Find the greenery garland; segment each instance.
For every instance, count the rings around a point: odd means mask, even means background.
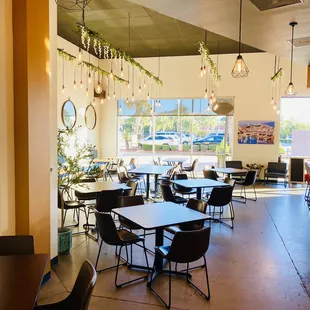
[[[79,64],[80,66],[80,64],[89,68],[95,72],[99,72],[101,75],[109,77],[110,73],[110,72],[104,70],[99,67],[94,65],[90,63],[85,61],[81,61]],[[61,57],[65,60],[73,63],[77,61],[77,58],[71,54],[70,54],[63,49],[58,48],[58,55]],[[115,80],[121,83],[129,84],[128,83],[128,81],[119,77],[115,75],[113,75],[113,80]]]
[[[271,78],[271,81],[276,82],[276,80],[278,80],[281,76],[282,78],[283,72],[282,68],[281,67]]]
[[[104,39],[103,35],[90,29],[87,27],[78,23],[79,32],[81,36],[81,41],[84,47],[89,51],[90,42],[93,37],[94,42],[94,47],[95,53],[98,49],[99,54],[99,58],[101,58],[101,48],[103,47],[105,50],[105,56],[107,53],[107,49],[110,53],[112,58],[124,59],[124,60],[132,65],[132,66],[137,68],[142,73],[152,79],[158,84],[162,86],[163,82],[159,78],[149,71],[144,68],[141,64],[136,61],[129,55],[125,52],[117,48],[110,43],[105,39]]]
[[[207,64],[207,65],[210,69],[211,74],[213,78],[215,81],[219,81],[221,80],[221,76],[218,72],[218,70],[214,62],[211,58],[210,56],[210,52],[205,43],[206,42],[200,41],[199,42],[199,48],[198,50],[203,59]]]

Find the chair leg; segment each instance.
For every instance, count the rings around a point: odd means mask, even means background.
[[[101,240],[100,246],[98,251],[95,267],[95,269],[98,273],[97,267],[100,255],[103,242],[103,240]]]
[[[254,183],[253,186],[255,198],[254,201],[258,200],[257,199],[257,196],[256,191]]]

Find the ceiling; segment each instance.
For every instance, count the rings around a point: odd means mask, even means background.
[[[298,24],[295,28],[295,38],[305,38],[310,36],[310,0],[243,0],[242,42],[248,45],[280,56],[289,57],[291,44],[289,42],[291,35],[290,22],[297,20]],[[238,36],[239,0],[155,0],[130,0],[132,2],[157,11],[161,13],[211,31],[225,37],[237,40]],[[309,65],[310,63],[310,40],[307,38],[309,45],[294,48],[294,60]]]
[[[85,11],[85,22],[87,27],[102,34],[111,44],[128,52],[128,38],[129,34],[128,27],[128,14],[130,14],[131,29],[130,50],[130,55],[134,57],[154,57],[159,55],[166,56],[194,55],[198,54],[198,41],[205,39],[205,29],[183,21],[178,20],[174,17],[170,17],[129,1],[121,0],[91,0],[88,4]],[[77,33],[77,27],[76,23],[82,21],[82,9],[78,6],[72,6],[72,0],[62,0],[65,8],[58,6],[58,35],[76,45],[79,45],[79,37]],[[226,54],[238,52],[238,42],[221,35],[207,31],[207,45],[210,50],[211,54]],[[254,52],[260,52],[261,50],[242,43],[242,51],[247,53]],[[159,1],[164,8],[164,2],[170,3],[175,2],[172,0],[167,1]],[[148,6],[157,1],[144,1]]]

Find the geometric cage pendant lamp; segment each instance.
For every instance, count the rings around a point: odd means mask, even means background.
[[[294,40],[294,29],[297,24],[297,22],[292,22],[289,24],[292,28],[292,32],[291,47],[291,55],[290,72],[290,81],[286,90],[285,95],[288,96],[294,96],[297,94],[296,90],[292,81],[293,66],[293,62]]]
[[[241,54],[241,44],[242,24],[242,0],[240,0],[240,5],[239,24],[239,51],[235,64],[231,73],[234,78],[240,78],[247,77],[249,73],[249,70],[245,63]]]

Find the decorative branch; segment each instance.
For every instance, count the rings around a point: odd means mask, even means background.
[[[90,29],[82,24],[78,23],[79,32],[81,36],[81,41],[83,42],[87,41],[88,43],[90,39],[93,39],[93,43],[96,47],[94,49],[96,53],[97,46],[104,48],[105,52],[103,57],[109,57],[109,53],[111,58],[123,59],[131,65],[139,70],[143,74],[147,76],[158,84],[162,86],[163,82],[159,78],[149,71],[144,68],[141,64],[136,61],[129,55],[125,52],[117,48],[110,43],[105,39],[104,39],[103,35]],[[85,49],[87,47],[84,45]]]
[[[203,59],[207,64],[208,66],[212,76],[215,81],[219,81],[221,80],[221,76],[218,72],[217,66],[211,58],[210,56],[210,52],[205,43],[206,42],[200,41],[199,42],[199,48],[198,50]]]
[[[79,61],[79,65],[85,66],[88,68],[89,68],[95,72],[99,72],[100,74],[109,78],[110,72],[106,71],[103,69],[90,63],[85,61],[81,61],[80,63]],[[64,59],[65,60],[70,62],[74,62],[78,61],[76,57],[71,54],[67,52],[62,49],[58,48],[58,55]],[[128,84],[128,81],[115,75],[113,75],[113,80],[118,81],[118,82]]]
[[[271,78],[271,81],[275,82],[277,80],[281,77],[282,77],[283,73],[283,71],[281,67]]]

